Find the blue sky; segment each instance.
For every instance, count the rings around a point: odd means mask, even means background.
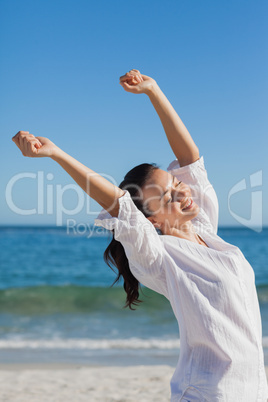
[[[264,1],[147,1],[124,2],[120,1],[65,1],[1,0],[0,5],[0,92],[1,175],[0,224],[56,224],[59,196],[64,186],[75,183],[59,165],[47,158],[24,158],[11,139],[18,130],[25,130],[37,136],[48,137],[65,151],[95,171],[109,174],[118,184],[129,169],[142,162],[157,162],[164,170],[174,158],[157,115],[146,96],[126,93],[118,83],[119,76],[134,67],[155,78],[187,127],[204,157],[209,178],[217,192],[220,208],[219,225],[241,225],[241,218],[245,222],[268,225],[268,187],[267,128],[268,66],[267,31],[268,3]],[[23,210],[37,208],[38,203],[44,202],[38,213],[23,215],[14,212],[6,198],[7,187],[17,174],[24,174],[22,179],[15,181],[10,193],[14,205]],[[79,197],[74,189],[66,190],[62,196],[64,207],[70,210],[76,208]],[[86,205],[73,217],[78,222],[93,222],[96,215],[88,213]],[[73,216],[62,213],[62,224]],[[96,203],[91,203],[90,211],[100,210]],[[48,213],[47,197],[51,205]]]

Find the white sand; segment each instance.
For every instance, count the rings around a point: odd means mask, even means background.
[[[170,398],[170,387],[169,383],[175,368],[163,365],[155,366],[102,367],[57,366],[49,365],[38,366],[14,365],[0,365],[0,402],[78,402],[82,401],[93,402],[97,401],[108,402],[116,401],[125,402],[151,402],[149,401],[169,402]]]
[[[170,387],[169,383],[175,368],[163,365],[153,366],[104,367],[86,367],[71,365],[13,365],[0,365],[0,401],[11,402],[78,402],[82,401],[93,402],[97,401],[108,402],[116,401],[125,402],[170,402]],[[268,368],[265,369],[268,377]]]

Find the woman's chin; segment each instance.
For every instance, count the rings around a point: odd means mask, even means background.
[[[191,214],[190,212],[185,216],[185,220],[189,221],[197,217],[199,213],[200,210],[198,206],[192,211],[191,210]]]

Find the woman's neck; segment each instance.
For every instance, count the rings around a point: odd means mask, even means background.
[[[165,235],[169,235],[181,238],[200,244],[202,244],[208,247],[204,241],[199,237],[195,230],[193,225],[192,225],[191,221],[189,221],[182,225],[178,228],[175,227],[171,228],[170,227],[163,231],[161,232]]]

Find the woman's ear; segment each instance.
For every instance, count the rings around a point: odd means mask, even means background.
[[[161,228],[161,224],[158,223],[153,216],[150,216],[146,218],[153,224],[153,225],[156,229],[160,229]]]

